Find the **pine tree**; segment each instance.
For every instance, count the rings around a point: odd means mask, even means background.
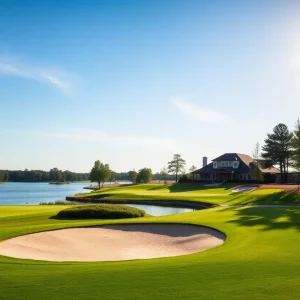
[[[174,154],[173,159],[172,161],[168,162],[168,172],[171,173],[175,174],[175,179],[177,183],[178,176],[178,173],[183,172],[184,172],[184,166],[186,163],[186,161],[182,158],[180,154]]]
[[[287,125],[280,123],[273,128],[273,133],[267,135],[267,139],[265,139],[265,144],[262,148],[264,152],[262,154],[263,158],[268,159],[269,163],[275,165],[279,165],[281,177],[281,180],[283,183],[287,181],[287,177],[288,169],[292,156],[292,147],[291,142],[293,135],[293,133],[289,131]]]

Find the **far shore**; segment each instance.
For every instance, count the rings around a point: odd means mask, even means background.
[[[122,187],[126,186],[130,186],[134,184],[130,183],[126,184],[115,183],[112,183],[110,184],[104,184],[103,187],[101,183],[100,187],[101,185],[101,188],[109,188],[118,187],[122,186]],[[99,185],[98,184],[96,185],[92,185],[84,187],[82,188],[84,189],[97,190],[99,189]]]

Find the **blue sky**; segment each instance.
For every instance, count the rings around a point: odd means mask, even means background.
[[[1,144],[0,169],[48,169],[55,167],[77,171],[89,171],[96,159],[110,164],[112,169],[119,171],[151,167],[155,173],[170,161],[174,153],[180,153],[187,162],[187,170],[192,164],[202,167],[202,156],[206,155],[210,160],[225,152],[237,152],[251,155],[256,142],[263,144],[265,136],[279,122],[285,123],[292,129],[300,113],[300,1],[253,0],[249,1],[220,1],[216,0],[198,1],[165,0],[143,1],[25,1],[1,0],[0,5],[0,111],[1,125],[0,130]]]

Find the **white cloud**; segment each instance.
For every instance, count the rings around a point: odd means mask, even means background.
[[[70,93],[76,85],[76,81],[78,80],[78,77],[72,74],[66,73],[59,70],[55,70],[43,67],[25,64],[14,59],[0,58],[0,75],[9,76],[19,77],[27,79],[46,83],[58,89],[63,93]]]
[[[222,114],[217,111],[208,108],[200,107],[186,101],[180,100],[182,99],[174,98],[176,99],[172,99],[172,103],[183,113],[188,116],[198,121],[206,123],[218,123],[222,122],[227,121],[227,116]]]

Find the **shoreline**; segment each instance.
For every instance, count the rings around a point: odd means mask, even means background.
[[[114,183],[110,184],[104,184],[102,188],[102,183],[101,185],[101,189],[104,188],[108,188],[121,187],[130,186],[134,185],[132,183],[124,184],[117,183]],[[83,189],[98,190],[99,190],[99,186],[97,185],[91,185],[89,186],[83,187]]]
[[[210,208],[218,206],[218,205],[213,204],[204,202],[195,202],[191,200],[139,200],[121,199],[117,199],[111,200],[105,199],[83,198],[79,198],[72,196],[68,196],[67,195],[66,200],[72,202],[89,203],[112,204],[136,204],[145,205],[162,206],[171,207],[186,208],[190,208],[194,209],[196,208],[201,209]]]

